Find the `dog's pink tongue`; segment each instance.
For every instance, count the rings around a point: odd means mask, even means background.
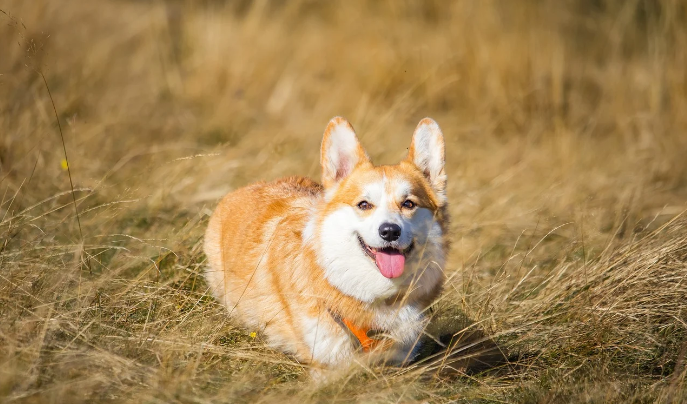
[[[405,257],[402,253],[396,251],[392,252],[377,251],[375,258],[376,263],[382,275],[388,278],[396,278],[402,275],[403,271],[404,271]]]

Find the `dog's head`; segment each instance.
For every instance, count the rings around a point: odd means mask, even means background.
[[[407,158],[394,166],[374,166],[361,146],[351,125],[344,118],[336,117],[330,121],[325,131],[321,151],[322,178],[325,189],[324,205],[318,210],[316,219],[306,233],[315,244],[319,262],[329,282],[346,294],[370,303],[409,291],[428,294],[437,288],[443,278],[444,250],[443,238],[446,200],[445,190],[446,178],[444,167],[444,140],[440,128],[432,119],[426,118],[420,122],[413,135]]]

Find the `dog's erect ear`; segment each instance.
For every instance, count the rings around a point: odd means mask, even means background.
[[[439,198],[443,201],[445,200],[446,176],[444,168],[445,160],[445,156],[444,137],[437,123],[432,118],[424,118],[419,123],[414,132],[411,144],[409,150],[407,160],[412,163],[420,169],[428,180]]]
[[[334,185],[351,173],[355,167],[365,162],[369,162],[369,158],[360,144],[352,127],[348,121],[341,117],[334,117],[328,124],[325,130],[321,148],[321,155],[322,177],[323,183],[326,188]]]

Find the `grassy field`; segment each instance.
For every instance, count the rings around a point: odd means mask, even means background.
[[[687,158],[687,7],[680,1],[607,0],[516,2],[494,1],[252,1],[0,0],[0,402],[32,403],[127,402],[137,403],[310,402],[687,402]],[[394,163],[404,156],[415,124],[426,115],[436,119],[446,135],[452,246],[446,291],[434,306],[435,331],[480,330],[493,340],[510,361],[487,371],[439,375],[434,367],[419,364],[403,369],[370,369],[356,364],[334,383],[310,383],[307,367],[265,347],[260,334],[238,327],[206,292],[202,238],[208,216],[223,193],[252,182],[297,174],[319,179],[319,144],[326,122],[336,114],[349,118],[375,163]]]

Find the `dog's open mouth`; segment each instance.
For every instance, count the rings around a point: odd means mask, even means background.
[[[362,249],[375,263],[379,269],[380,273],[387,278],[397,278],[403,274],[405,263],[405,259],[412,250],[414,246],[414,243],[402,250],[393,247],[377,248],[371,247],[365,243],[361,236],[357,236]]]

